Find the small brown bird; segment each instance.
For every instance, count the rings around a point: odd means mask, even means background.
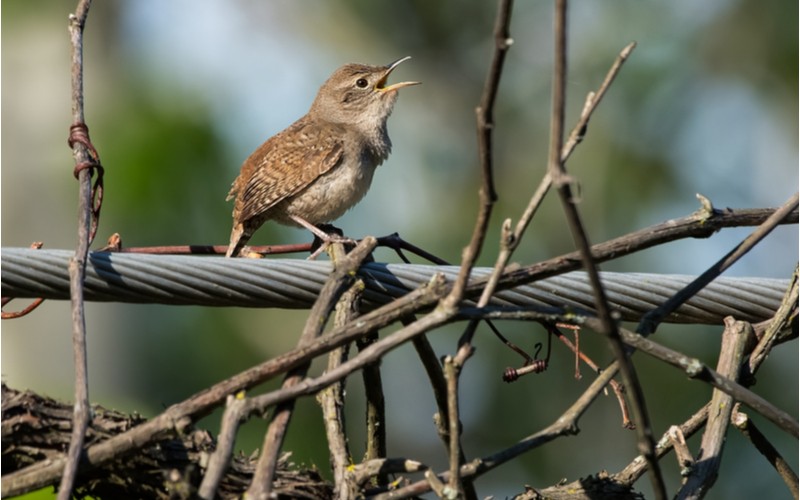
[[[308,113],[284,130],[269,139],[251,154],[243,164],[239,176],[234,180],[227,199],[235,198],[232,233],[226,256],[238,256],[255,231],[267,220],[307,228],[324,241],[330,242],[336,239],[320,230],[316,225],[333,221],[362,199],[370,186],[375,169],[389,156],[391,145],[387,130],[387,120],[397,99],[397,90],[420,82],[403,82],[386,86],[390,73],[409,56],[385,66],[350,64],[340,67],[321,87]]]

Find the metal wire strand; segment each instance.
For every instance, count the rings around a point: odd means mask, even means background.
[[[87,263],[85,295],[89,301],[303,309],[312,305],[331,270],[330,262],[287,259],[227,259],[212,257],[91,252]],[[670,317],[669,322],[719,324],[728,315],[750,322],[767,320],[778,307],[789,281],[781,279],[751,278],[719,278]],[[69,300],[68,262],[71,252],[64,250],[39,250],[23,248],[3,248],[1,253],[2,297]],[[601,274],[612,306],[627,321],[638,321],[641,317],[691,281],[694,276],[607,272]],[[593,296],[584,273],[573,272],[497,293],[492,301],[492,305],[567,307],[592,310]],[[435,272],[442,272],[451,280],[455,278],[459,268],[450,266],[369,263],[359,271],[366,284],[363,307],[369,310],[400,296],[428,281]],[[486,275],[492,270],[478,267],[473,274],[477,277]]]

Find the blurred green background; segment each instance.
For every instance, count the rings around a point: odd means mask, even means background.
[[[231,206],[224,199],[242,161],[263,141],[305,113],[319,85],[343,62],[383,64],[409,54],[414,58],[398,69],[392,80],[421,80],[424,85],[404,90],[389,124],[395,152],[379,170],[368,197],[338,222],[349,236],[399,234],[439,256],[456,262],[470,235],[477,206],[478,176],[474,116],[491,54],[495,2],[245,1],[96,1],[89,16],[85,45],[87,122],[106,169],[106,196],[97,244],[119,231],[126,246],[228,243]],[[579,2],[570,3],[568,125],[575,122],[587,92],[597,87],[620,49],[633,39],[640,44],[590,123],[588,135],[567,166],[581,180],[581,210],[594,243],[655,223],[689,214],[699,206],[694,193],[703,193],[719,207],[780,206],[798,187],[797,3],[781,1]],[[2,12],[2,246],[26,246],[39,239],[48,248],[75,248],[77,189],[66,139],[70,121],[68,14],[76,2],[4,0]],[[91,399],[106,406],[150,416],[203,388],[295,345],[305,312],[109,304],[88,304]],[[496,110],[495,148],[498,203],[481,265],[492,265],[501,220],[518,217],[545,170],[552,54],[552,3],[519,1],[510,26],[514,42],[508,56]],[[499,380],[504,367],[519,360],[483,329],[462,378],[464,445],[469,458],[491,454],[551,423],[586,387],[592,375],[574,380],[571,354],[555,345],[550,371],[507,386]],[[598,401],[580,422],[581,434],[546,445],[479,479],[478,494],[502,497],[522,491],[525,484],[541,487],[605,470],[618,471],[636,454],[635,434],[621,429],[616,401],[612,396]],[[68,400],[73,396],[68,302],[49,302],[29,317],[2,323],[2,376],[9,385]],[[391,456],[407,456],[442,469],[447,457],[431,422],[435,406],[421,367],[409,346],[390,354],[383,363]],[[710,397],[709,388],[641,355],[636,357],[657,436],[686,418]],[[699,274],[752,230],[726,230],[709,239],[674,243],[604,265],[605,270]],[[789,497],[774,471],[736,432],[730,432],[718,484],[707,498]],[[797,227],[780,228],[727,274],[788,278],[798,256]],[[535,220],[515,259],[528,264],[574,249],[557,199],[551,196]],[[327,473],[328,456],[318,408],[311,398],[299,404],[286,445],[296,463],[314,464]],[[795,342],[775,352],[759,375],[758,392],[797,416],[798,356]],[[663,327],[655,339],[715,365],[720,327]],[[355,459],[363,452],[361,377],[348,381],[348,416]],[[266,224],[253,240],[253,244],[308,242],[307,232]],[[546,337],[536,325],[502,324],[503,333],[529,348]],[[755,416],[757,423],[797,469],[797,442]],[[436,330],[430,337],[440,355],[454,352],[461,326]],[[238,443],[247,454],[260,446],[264,422],[248,423]],[[582,347],[603,365],[610,360],[605,344],[588,332],[581,338]],[[674,458],[663,460],[672,493],[679,482]],[[215,431],[218,413],[201,423]],[[376,258],[396,262],[392,252],[380,251]],[[636,487],[651,491],[645,478]]]

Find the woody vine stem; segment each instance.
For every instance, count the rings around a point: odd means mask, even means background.
[[[87,256],[96,230],[102,196],[102,167],[97,153],[90,141],[84,115],[83,80],[83,32],[92,0],[81,0],[75,13],[69,16],[69,31],[72,44],[72,114],[73,122],[70,128],[69,145],[72,149],[75,162],[74,174],[79,180],[77,247],[69,264],[72,326],[72,335],[75,381],[72,432],[66,462],[60,484],[58,495],[59,500],[67,500],[71,497],[79,464],[81,460],[86,430],[89,420],[89,397],[86,334],[83,290]],[[92,175],[97,172],[97,183],[92,187]]]

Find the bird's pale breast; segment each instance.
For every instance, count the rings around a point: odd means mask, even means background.
[[[294,196],[278,204],[270,213],[276,221],[286,224],[297,225],[287,216],[296,215],[314,224],[330,222],[336,220],[357,203],[365,196],[371,184],[374,172],[379,163],[369,153],[363,154],[345,154],[340,165],[316,179],[310,185]]]

